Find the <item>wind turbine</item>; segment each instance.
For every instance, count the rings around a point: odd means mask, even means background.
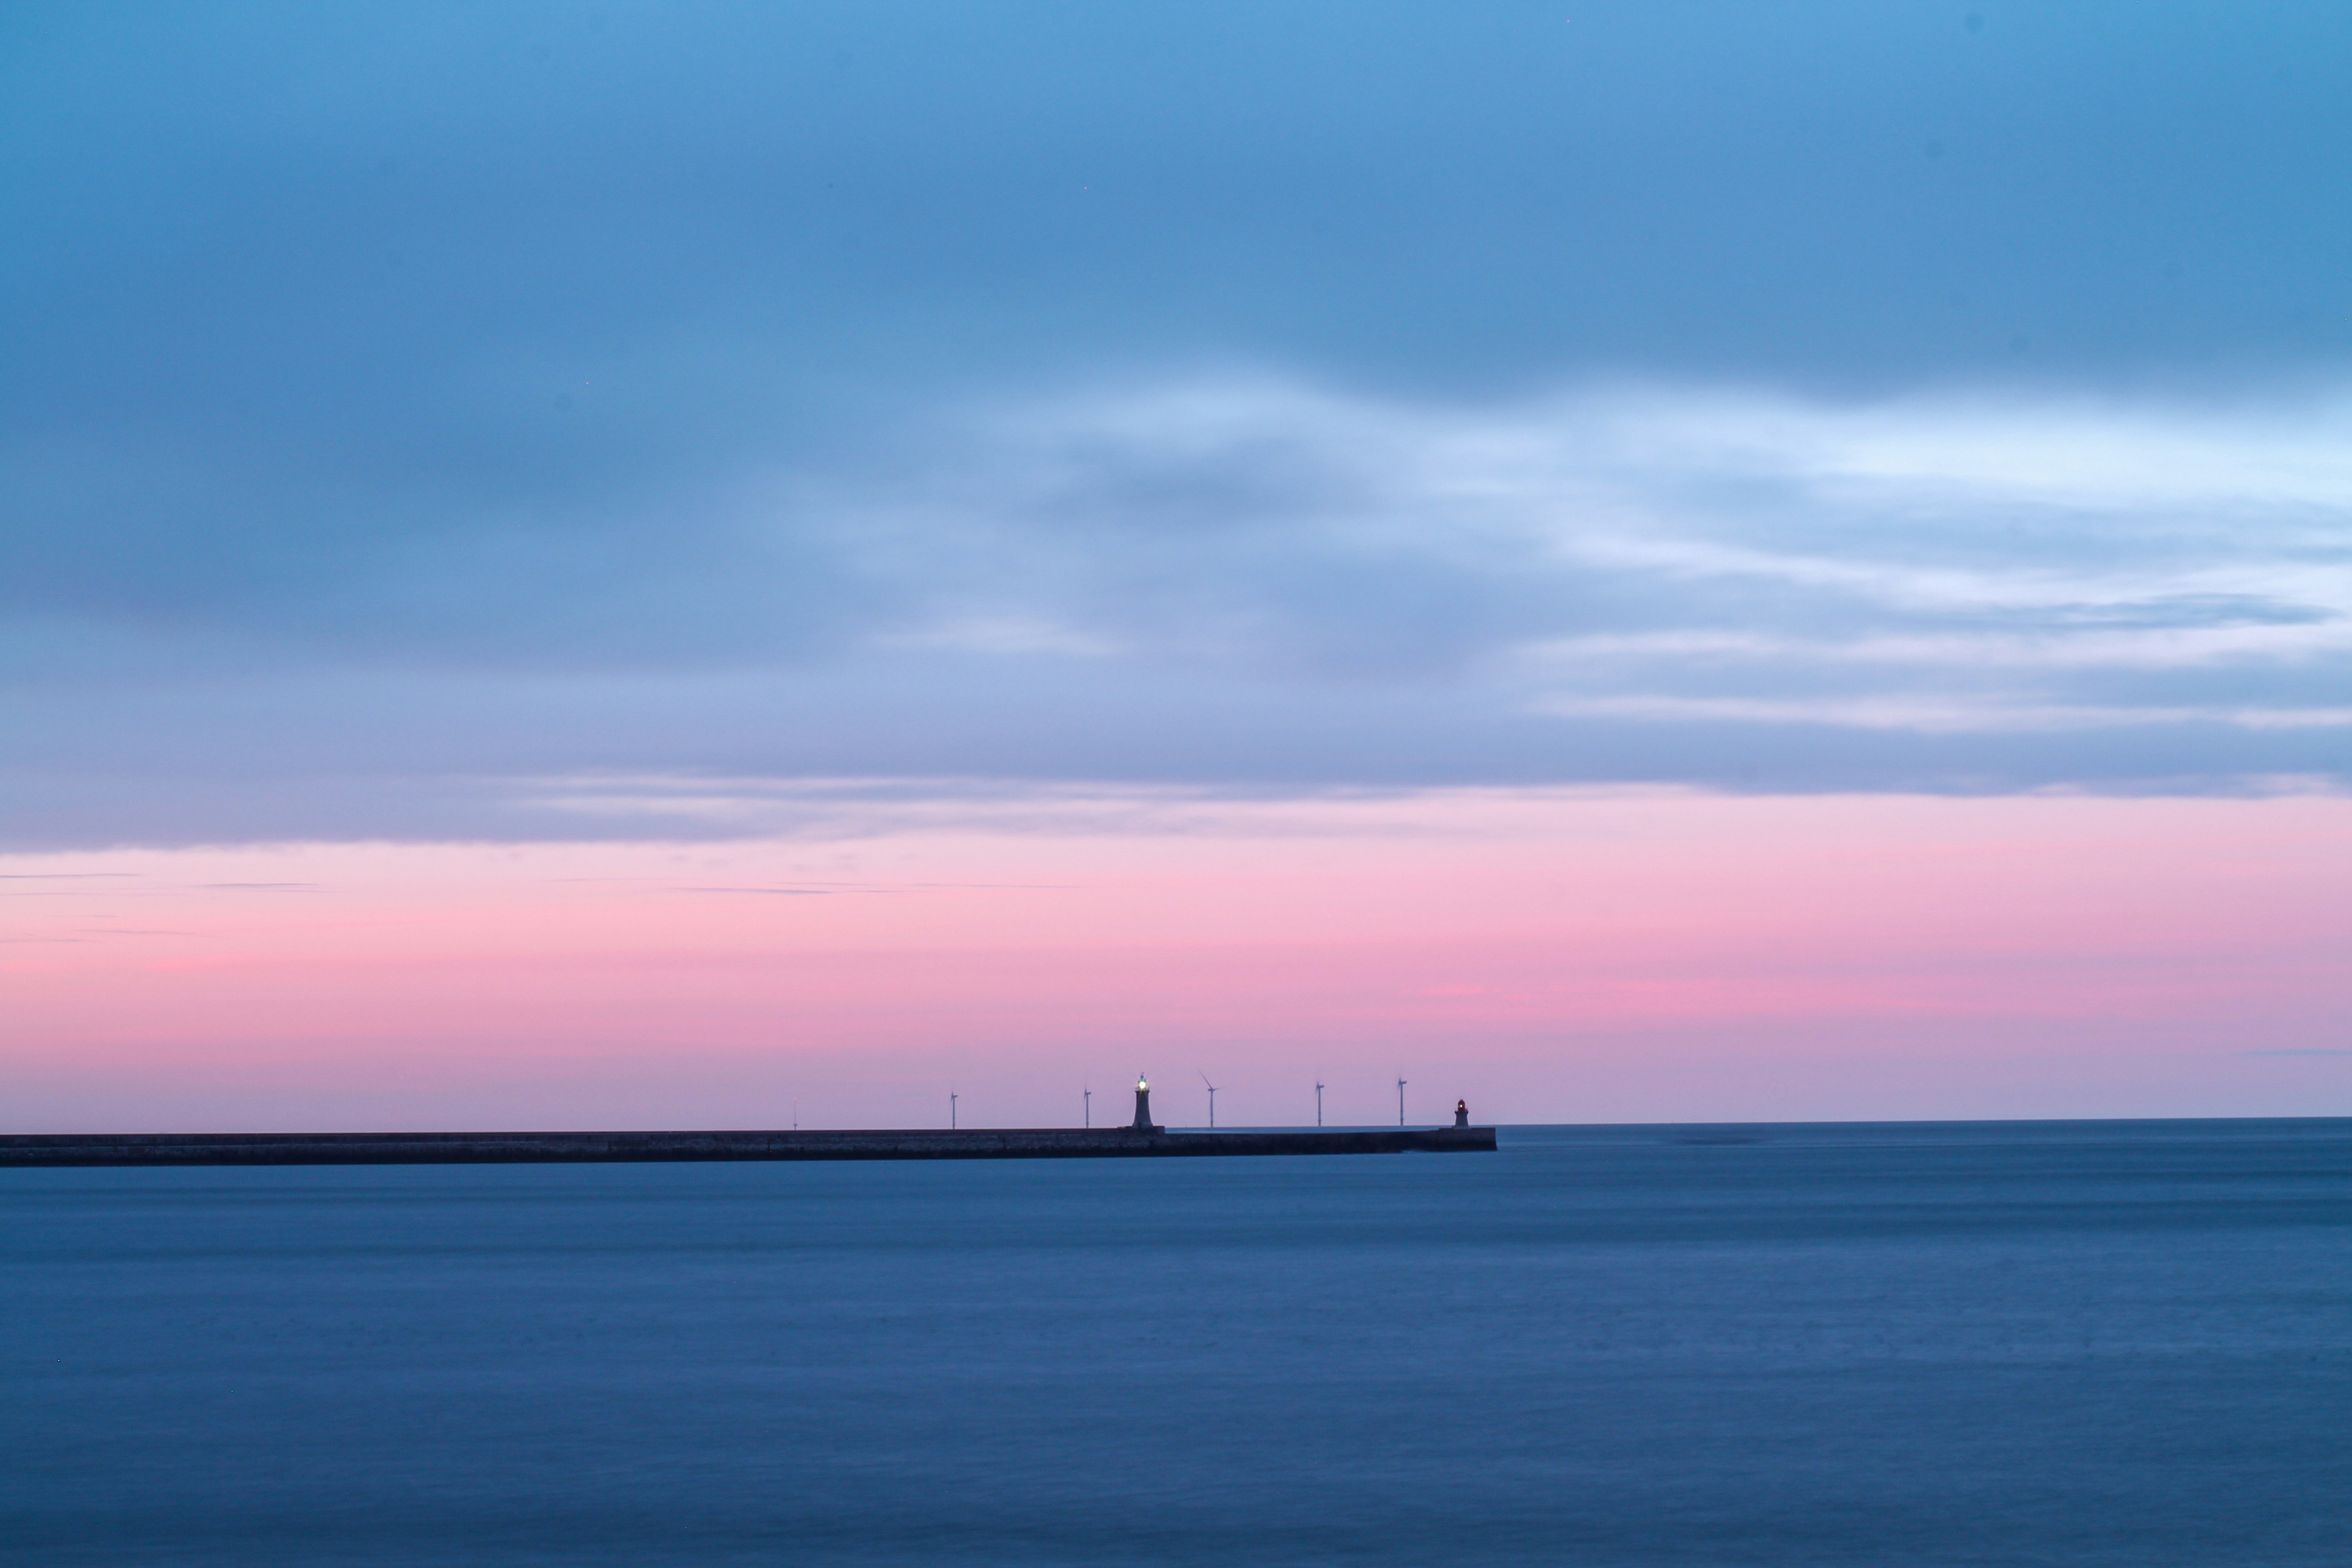
[[[1091,1123],[1091,1089],[1089,1081],[1084,1090],[1084,1100],[1085,1107],[1084,1126],[1090,1129]]]
[[[957,1104],[959,1098],[958,1094],[951,1090],[950,1097],[950,1124],[951,1130],[955,1130],[957,1126]]]
[[[1401,1076],[1396,1080],[1399,1095],[1399,1124],[1402,1129],[1405,1124],[1405,1099],[1404,1095],[1407,1080]]]
[[[1201,1073],[1209,1095],[1209,1126],[1213,1131],[1215,1126],[1214,1098],[1219,1087],[1209,1081],[1204,1072]]]
[[[1314,1084],[1317,1108],[1316,1116],[1316,1124],[1319,1130],[1324,1124],[1323,1100],[1323,1092],[1326,1086],[1318,1079]]]

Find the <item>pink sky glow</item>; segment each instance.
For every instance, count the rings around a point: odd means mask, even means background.
[[[0,1130],[764,1126],[942,1124],[951,1087],[971,1126],[1074,1124],[1088,1080],[1099,1120],[1124,1120],[1129,1074],[1150,1071],[1163,1121],[1202,1121],[1200,1070],[1219,1081],[1221,1122],[1284,1125],[1310,1120],[1318,1074],[1333,1122],[1393,1121],[1399,1074],[1419,1121],[1466,1096],[1482,1121],[1513,1121],[2352,1113],[2352,800],[2315,794],[2242,799],[1730,797],[1690,792],[1482,792],[1255,804],[1148,794],[882,813],[856,835],[701,844],[305,845],[0,858]]]

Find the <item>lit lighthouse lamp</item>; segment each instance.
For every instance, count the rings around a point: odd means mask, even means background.
[[[1139,1074],[1136,1085],[1136,1110],[1131,1130],[1150,1132],[1160,1131],[1151,1121],[1149,1102],[1149,1085],[1145,1078]]]

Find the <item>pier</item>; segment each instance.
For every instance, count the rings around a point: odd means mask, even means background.
[[[1459,1125],[1415,1129],[1171,1131],[1160,1127],[1101,1129],[621,1131],[58,1134],[0,1135],[0,1168],[471,1163],[530,1163],[736,1161],[1186,1157],[1495,1152],[1495,1129]]]

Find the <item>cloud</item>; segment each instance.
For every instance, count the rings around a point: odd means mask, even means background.
[[[278,833],[533,837],[579,830],[580,810],[534,780],[600,774],[1079,782],[1249,790],[1650,781],[1748,788],[2240,789],[2263,778],[2343,779],[2352,680],[2352,400],[2330,390],[2260,406],[1944,394],[1854,404],[1752,389],[1597,384],[1509,401],[1384,397],[1268,374],[1194,374],[1008,400],[949,401],[830,456],[738,450],[725,468],[580,503],[548,497],[527,525],[493,498],[453,496],[427,530],[331,529],[305,553],[300,593],[159,574],[109,534],[35,529],[32,566],[79,593],[24,584],[7,623],[13,726],[45,742],[7,764],[16,830],[39,842]],[[198,552],[235,499],[195,486],[174,522],[134,510],[121,518]],[[730,832],[730,815],[672,790],[638,831]],[[631,813],[608,797],[594,815],[617,832]]]
[[[2018,15],[1971,32],[1932,10],[1635,7],[1579,19],[1514,8],[687,6],[190,10],[130,30],[89,7],[16,5],[0,19],[0,831],[26,843],[738,831],[726,813],[559,810],[543,781],[591,777],[940,780],[1246,792],[1664,781],[1740,789],[2241,789],[2345,774],[2348,318],[2336,305],[2352,249],[2340,91],[2307,62],[2346,53],[2341,8],[2268,7],[2215,36],[2198,16]]]
[[[890,550],[959,564],[925,594],[963,625],[1052,625],[1066,645],[1264,679],[1480,692],[1516,712],[1710,724],[1801,725],[1947,733],[2132,726],[2277,730],[2343,726],[2352,623],[2352,403],[2334,394],[2259,411],[1943,396],[1853,405],[1702,389],[1596,388],[1512,405],[1453,406],[1349,397],[1277,380],[1205,381],[1045,404],[941,435],[944,461],[878,507],[926,541],[887,535]]]

